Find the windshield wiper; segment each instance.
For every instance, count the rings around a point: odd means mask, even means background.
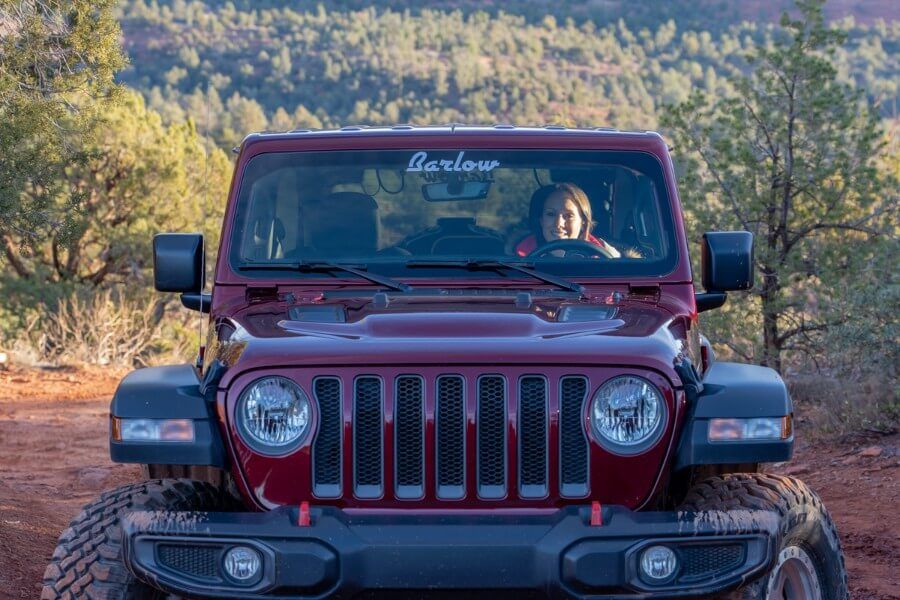
[[[405,266],[415,268],[463,268],[471,270],[496,270],[507,269],[516,271],[567,290],[583,294],[585,289],[580,284],[533,269],[533,264],[526,262],[514,262],[491,259],[465,259],[463,260],[413,260],[406,262]]]
[[[239,270],[294,270],[302,272],[317,272],[340,271],[350,273],[374,283],[402,292],[408,292],[412,290],[412,286],[395,280],[388,277],[366,272],[362,268],[340,263],[324,261],[301,261],[288,263],[246,264],[238,266]]]

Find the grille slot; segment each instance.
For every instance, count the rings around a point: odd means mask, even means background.
[[[477,449],[478,459],[478,496],[484,499],[497,499],[505,497],[507,480],[506,449],[507,412],[506,407],[506,384],[503,377],[491,375],[479,377],[478,382]]]
[[[418,376],[403,376],[396,379],[395,406],[395,430],[396,434],[395,451],[396,477],[396,494],[397,498],[418,499],[424,495],[424,455],[425,451],[424,436],[424,387],[422,378]]]
[[[560,454],[559,462],[560,476],[560,495],[564,497],[580,498],[588,495],[588,458],[589,450],[582,420],[584,403],[587,395],[587,379],[580,376],[568,376],[560,379],[559,426]]]
[[[157,548],[157,557],[160,564],[172,570],[198,578],[213,580],[219,580],[218,564],[221,547],[209,546],[194,546],[167,544],[160,544]]]
[[[519,383],[519,409],[518,413],[519,425],[518,429],[519,435],[519,495],[524,498],[542,498],[547,495],[548,463],[547,383],[544,377],[530,376],[521,379]]]
[[[383,393],[380,379],[376,377],[364,376],[356,378],[354,392],[354,493],[359,498],[374,499],[383,496]]]
[[[700,579],[713,576],[739,567],[744,561],[744,546],[739,544],[730,544],[728,545],[706,545],[684,546],[679,549],[683,565],[680,581],[687,579]]]
[[[444,499],[459,499],[465,497],[465,431],[466,423],[464,385],[463,378],[455,375],[438,376],[436,390],[436,439],[437,497]]]
[[[314,382],[314,394],[318,407],[320,417],[319,428],[313,447],[314,483],[313,493],[319,498],[333,498],[340,497],[342,489],[342,410],[341,403],[342,397],[340,380],[335,377],[319,377]]]

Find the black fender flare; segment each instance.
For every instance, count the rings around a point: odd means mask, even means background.
[[[227,456],[221,436],[214,405],[216,382],[201,380],[195,367],[191,365],[176,365],[143,368],[132,372],[125,376],[118,386],[110,405],[110,455],[113,462],[167,465],[197,465],[227,468]],[[115,419],[189,419],[194,423],[194,441],[120,441],[113,439],[113,423]],[[217,372],[221,376],[219,369],[211,369],[206,373]]]
[[[793,412],[792,402],[785,383],[775,370],[761,366],[717,361],[709,369],[701,381],[689,366],[677,370],[684,384],[689,406],[683,432],[676,456],[675,471],[697,465],[754,463],[787,461],[792,457],[794,435],[786,439],[718,442],[709,442],[708,435],[710,419],[718,418],[791,417]]]

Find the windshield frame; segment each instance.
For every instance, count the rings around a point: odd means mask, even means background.
[[[544,272],[575,281],[606,284],[618,282],[661,282],[683,283],[692,281],[681,212],[675,186],[674,171],[665,143],[658,134],[643,133],[603,135],[592,131],[553,133],[542,131],[499,132],[495,130],[477,130],[475,134],[451,135],[420,131],[373,135],[325,132],[300,140],[281,134],[266,140],[264,136],[252,136],[246,140],[239,154],[224,223],[215,283],[252,285],[258,283],[309,287],[343,285],[370,285],[354,277],[345,277],[338,273],[301,273],[291,270],[262,272],[241,271],[234,255],[232,237],[243,193],[248,182],[245,176],[252,162],[258,157],[276,153],[306,153],[320,151],[394,150],[415,151],[424,149],[447,150],[471,149],[498,151],[537,150],[556,151],[585,151],[611,153],[656,163],[646,174],[654,180],[669,247],[666,269],[653,273],[597,273],[595,268],[573,269],[573,261],[541,260],[534,265]],[[367,260],[365,267],[378,274],[420,285],[452,283],[456,285],[512,285],[534,287],[537,282],[527,276],[506,272],[439,269],[407,268],[402,264],[410,257],[392,257],[384,260]],[[497,255],[496,260],[520,261],[522,257]],[[353,258],[350,263],[357,267],[361,261]],[[440,257],[451,261],[455,257]]]

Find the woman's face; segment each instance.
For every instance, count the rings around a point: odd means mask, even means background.
[[[575,202],[562,191],[556,191],[546,199],[541,217],[541,229],[544,240],[548,242],[560,239],[575,239],[580,237],[584,224],[584,220]]]

